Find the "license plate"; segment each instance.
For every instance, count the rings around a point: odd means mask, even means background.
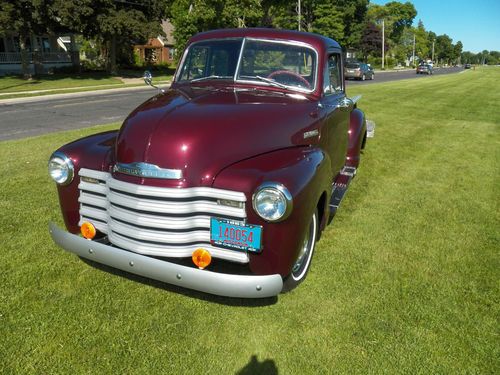
[[[216,246],[244,251],[254,252],[257,253],[261,251],[262,226],[246,224],[240,222],[211,217],[211,243]]]

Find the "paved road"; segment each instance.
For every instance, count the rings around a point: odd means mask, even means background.
[[[407,70],[403,71],[396,71],[380,72],[376,72],[374,80],[361,81],[353,80],[348,80],[346,85],[368,84],[378,82],[385,82],[406,79],[417,79],[432,78],[432,75],[430,76],[423,74],[416,74],[416,70]],[[434,75],[438,75],[456,73],[464,70],[462,67],[452,67],[448,68],[435,68],[433,74]]]
[[[0,102],[0,141],[28,137],[58,131],[82,128],[97,125],[123,121],[128,114],[141,103],[156,94],[157,90],[147,87],[128,91],[117,91],[82,93],[75,96],[65,96],[57,98],[47,96],[27,99],[19,102]]]
[[[120,122],[136,107],[150,97],[156,94],[156,90],[148,87],[142,87],[131,90],[124,90],[120,89],[64,95],[59,95],[13,100],[0,101],[0,140],[18,139],[57,131],[74,129],[115,122]],[[418,75],[413,71],[377,73],[374,81],[348,81],[348,85],[369,84],[376,82],[390,81],[410,78],[415,79],[432,79],[434,76]],[[462,70],[462,68],[435,69],[434,75],[454,73]]]

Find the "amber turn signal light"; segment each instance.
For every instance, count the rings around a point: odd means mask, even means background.
[[[212,257],[210,253],[206,250],[201,248],[197,248],[192,254],[192,259],[194,263],[199,269],[203,269],[207,267],[211,262]]]
[[[88,222],[84,222],[80,228],[82,236],[85,238],[90,240],[94,238],[96,234],[96,229],[92,223]]]

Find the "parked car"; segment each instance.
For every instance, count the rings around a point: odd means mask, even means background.
[[[345,71],[345,79],[353,79],[364,80],[368,79],[373,80],[375,75],[373,70],[371,66],[367,64],[358,62],[351,62],[346,64]]]
[[[366,116],[357,106],[357,98],[347,98],[345,91],[341,47],[334,40],[314,34],[266,29],[214,30],[196,35],[189,41],[170,88],[155,95],[132,112],[118,131],[108,131],[77,140],[56,150],[50,158],[48,166],[50,174],[56,183],[66,231],[51,222],[50,229],[53,240],[65,250],[99,263],[164,282],[217,295],[250,298],[269,297],[294,288],[304,280],[310,268],[315,246],[327,224],[331,221],[358,167],[367,136]],[[151,84],[149,73],[144,79]]]
[[[471,64],[467,63],[464,65],[464,69],[471,69]]]
[[[422,64],[418,66],[416,70],[416,74],[425,74],[429,75],[433,74],[433,69],[432,65],[428,64]]]

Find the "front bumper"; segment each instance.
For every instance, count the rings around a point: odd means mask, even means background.
[[[100,243],[88,240],[60,229],[52,221],[48,226],[53,240],[60,247],[81,257],[125,271],[156,280],[190,289],[221,296],[245,298],[262,298],[275,296],[281,292],[283,285],[282,277],[278,274],[259,276],[252,276],[217,273],[184,266],[153,258]]]

